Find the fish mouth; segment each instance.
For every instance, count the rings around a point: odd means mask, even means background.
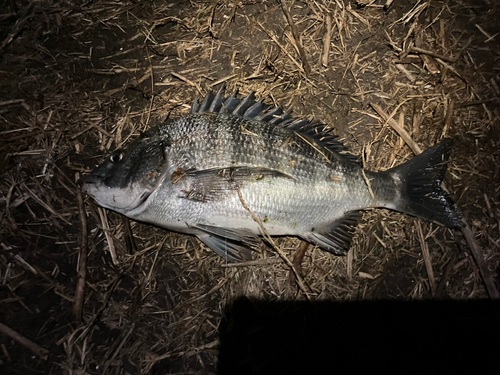
[[[82,186],[81,188],[83,192],[94,198],[95,194],[99,191],[102,185],[103,180],[93,175],[90,175],[83,178],[82,182]]]
[[[82,190],[96,201],[102,207],[121,213],[125,213],[139,209],[144,206],[154,189],[146,189],[141,194],[139,186],[131,185],[125,188],[112,188],[106,185],[104,179],[98,176],[91,174],[83,179],[82,184]]]
[[[82,190],[88,194],[90,194],[90,192],[93,188],[98,186],[102,184],[102,180],[99,178],[93,175],[89,175],[89,176],[84,177],[82,181]]]

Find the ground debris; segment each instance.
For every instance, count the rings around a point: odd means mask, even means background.
[[[384,1],[242,1],[140,2],[124,0],[91,2],[71,2],[12,0],[0,16],[0,151],[0,322],[38,348],[51,353],[44,362],[16,342],[0,335],[0,365],[17,373],[81,374],[215,373],[217,369],[220,327],[226,308],[239,296],[268,301],[356,301],[363,300],[483,299],[495,294],[500,266],[500,83],[497,51],[500,8],[466,0],[455,3]],[[103,210],[84,196],[83,206],[78,200],[79,180],[104,157],[158,123],[187,114],[193,99],[223,83],[245,95],[254,90],[258,98],[293,110],[293,114],[328,124],[353,153],[361,155],[366,169],[383,171],[412,158],[414,149],[425,149],[447,136],[456,141],[445,185],[461,209],[478,246],[472,254],[463,234],[386,210],[367,210],[356,232],[349,257],[340,258],[310,246],[292,279],[302,284],[290,283],[290,269],[283,259],[292,259],[303,244],[297,238],[279,238],[274,243],[282,257],[265,244],[253,260],[242,265],[226,264],[194,238],[124,220],[117,214]],[[87,235],[82,239],[81,217],[87,220]],[[170,177],[177,182],[185,176],[180,169]]]

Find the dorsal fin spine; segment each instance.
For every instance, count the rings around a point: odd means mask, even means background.
[[[201,113],[205,112],[214,113],[228,113],[233,115],[270,123],[271,124],[284,127],[292,132],[296,132],[301,135],[310,139],[331,152],[351,162],[359,163],[359,158],[348,151],[342,143],[338,141],[338,137],[330,134],[330,129],[321,124],[312,124],[309,120],[302,118],[293,118],[290,112],[284,112],[282,108],[264,104],[262,100],[258,101],[255,100],[255,92],[253,91],[243,99],[237,98],[238,92],[237,88],[228,98],[224,98],[225,87],[224,83],[215,95],[212,91],[209,91],[200,104],[197,97],[191,107],[191,113]]]

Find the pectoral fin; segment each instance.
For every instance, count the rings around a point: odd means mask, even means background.
[[[196,171],[191,171],[186,174],[184,178],[190,185],[190,189],[182,192],[186,195],[180,197],[201,202],[211,201],[226,197],[229,192],[233,192],[247,184],[258,182],[263,179],[282,178],[287,178],[291,179],[292,177],[279,171],[271,169],[258,167],[230,167],[226,168],[219,168]]]

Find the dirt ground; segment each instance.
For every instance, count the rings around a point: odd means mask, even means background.
[[[500,263],[500,63],[500,10],[494,0],[424,1],[420,0],[214,1],[138,1],[2,0],[0,4],[0,319],[0,372],[8,374],[205,374],[217,373],[220,326],[226,309],[239,295],[262,301],[479,300],[498,298]],[[251,265],[230,266],[194,238],[136,222],[100,208],[80,191],[81,179],[114,150],[126,144],[148,128],[187,114],[194,99],[219,88],[224,81],[229,92],[237,88],[242,96],[254,90],[257,97],[293,111],[293,115],[328,124],[352,152],[361,156],[366,169],[381,171],[414,157],[413,141],[424,150],[447,136],[455,141],[445,185],[469,224],[460,232],[387,210],[367,210],[358,228],[349,255],[340,258],[310,246],[302,264],[303,288],[290,281],[290,267],[266,244]],[[302,243],[294,237],[276,240],[282,252],[291,260]],[[12,338],[20,334],[37,347]],[[77,287],[85,274],[84,289]]]

